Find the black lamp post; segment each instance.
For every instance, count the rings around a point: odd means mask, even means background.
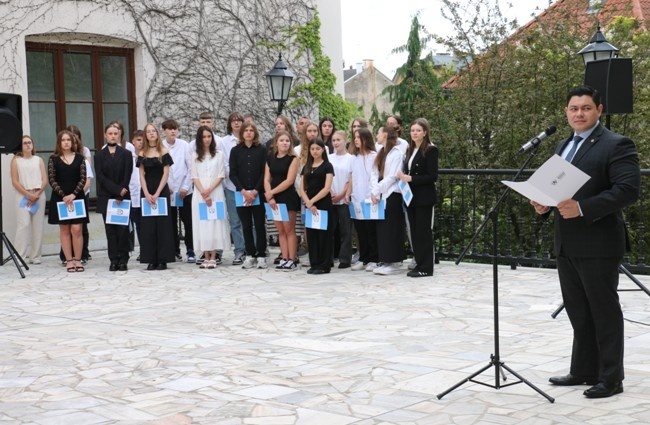
[[[599,23],[597,30],[590,40],[589,44],[576,54],[582,55],[585,65],[584,84],[595,88],[601,95],[603,109],[602,113],[605,117],[605,126],[610,129],[610,118],[612,114],[633,113],[633,79],[632,58],[618,58],[619,49],[608,42],[601,31]]]
[[[592,37],[587,45],[577,53],[582,56],[586,67],[589,62],[599,60],[608,59],[618,57],[619,49],[608,42],[601,31],[600,23],[598,26],[596,33]]]
[[[267,83],[269,90],[270,100],[278,102],[278,106],[277,115],[280,115],[285,105],[290,93],[292,81],[294,77],[293,72],[289,70],[287,64],[282,59],[281,53],[273,68],[266,74]]]

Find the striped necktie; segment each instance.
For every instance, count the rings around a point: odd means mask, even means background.
[[[565,158],[566,161],[571,162],[576,152],[578,146],[583,137],[580,136],[575,136],[573,140],[573,145],[568,153]]]

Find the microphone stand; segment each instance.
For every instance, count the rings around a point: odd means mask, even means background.
[[[492,209],[486,216],[482,223],[475,232],[472,238],[461,253],[455,263],[457,265],[463,260],[469,249],[474,243],[479,235],[491,220],[493,226],[492,245],[493,275],[494,331],[494,354],[491,354],[489,363],[485,366],[436,396],[438,400],[442,399],[445,395],[468,382],[472,382],[493,388],[498,389],[517,384],[524,383],[544,397],[552,404],[555,400],[509,367],[501,360],[499,342],[498,286],[498,209],[508,193],[510,189],[507,185]],[[474,380],[474,378],[494,366],[495,370],[495,381],[494,385]],[[535,155],[539,145],[534,145],[532,148],[528,157],[515,175],[512,180],[515,182],[520,175]],[[501,384],[501,376],[503,373],[503,381],[507,380],[503,368],[520,380],[506,384]]]

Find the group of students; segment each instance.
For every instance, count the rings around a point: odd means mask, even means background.
[[[163,136],[153,123],[133,133],[131,143],[124,140],[124,127],[116,120],[105,126],[105,146],[96,153],[94,162],[97,193],[96,212],[103,214],[111,271],[126,270],[136,233],[141,246],[139,260],[149,270],[165,270],[168,262],[181,261],[178,221],[182,221],[187,261],[211,270],[222,263],[223,250],[234,249],[233,264],[248,268],[269,268],[267,230],[276,232],[281,254],[272,262],[276,270],[291,271],[297,269],[299,239],[308,245],[309,274],[329,273],[337,257],[340,269],[365,270],[384,275],[399,273],[408,233],[415,260],[407,275],[413,277],[432,276],[434,260],[432,225],[438,167],[438,148],[431,143],[429,123],[421,117],[409,126],[410,143],[400,137],[402,124],[399,116],[390,116],[375,139],[365,120],[355,118],[348,133],[336,129],[333,120],[324,117],[318,124],[302,116],[294,129],[288,117],[281,115],[276,118],[274,136],[264,143],[254,122],[236,111],[228,116],[226,136],[218,137],[214,131],[214,117],[208,113],[201,113],[195,139],[189,142],[178,138],[178,123],[172,119],[162,122]],[[44,207],[29,211],[34,204],[44,205],[45,185],[52,186],[48,223],[59,225],[63,258],[68,272],[83,272],[83,224],[88,222],[88,216],[64,220],[58,216],[57,204],[64,203],[71,211],[75,200],[83,200],[92,168],[84,154],[80,134],[66,129],[58,133],[54,154],[49,159],[46,173],[44,163],[34,152],[33,139],[25,135],[21,151],[12,159],[11,174],[17,193],[18,228],[16,238],[17,252],[39,264]],[[116,207],[129,209],[129,226],[111,221]],[[356,237],[359,261],[352,263],[352,240]],[[196,252],[202,253],[202,260],[197,260]]]

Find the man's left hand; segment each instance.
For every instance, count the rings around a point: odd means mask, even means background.
[[[569,199],[558,203],[557,208],[559,212],[564,219],[569,219],[573,218],[580,217],[580,209],[578,205],[578,202],[572,199]]]

